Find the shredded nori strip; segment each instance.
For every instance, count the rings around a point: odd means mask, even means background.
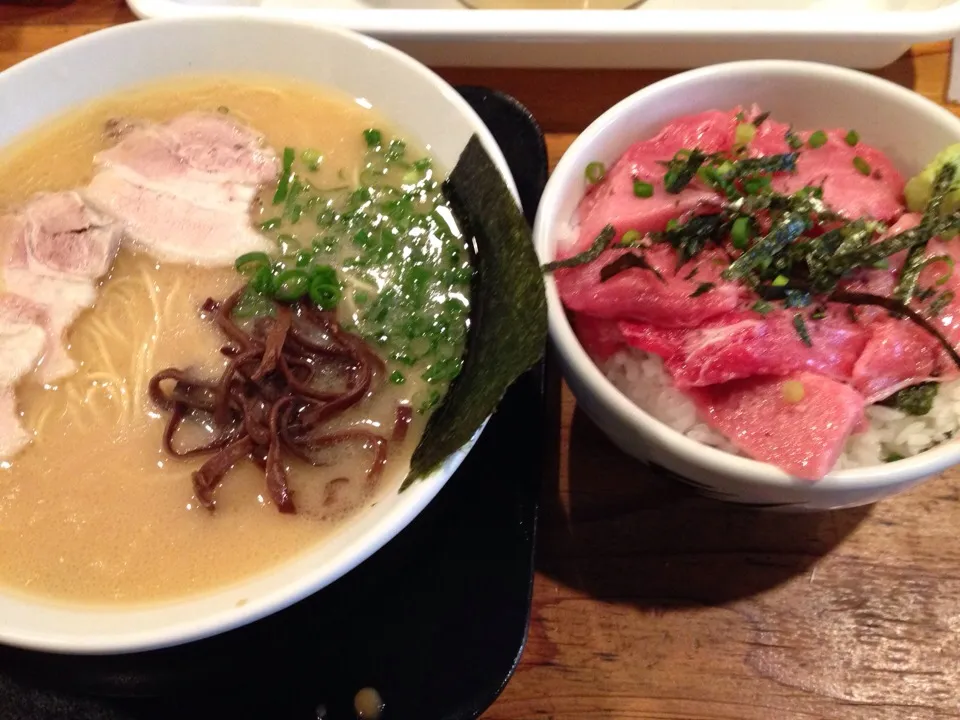
[[[762,264],[769,264],[777,254],[802,235],[809,225],[809,218],[792,212],[786,212],[772,229],[770,233],[746,251],[722,273],[724,279],[736,279],[743,278]]]
[[[719,244],[724,240],[729,230],[729,221],[721,214],[707,214],[692,217],[685,223],[653,236],[654,241],[669,243],[677,252],[676,271],[702,251],[708,243]]]
[[[452,383],[443,402],[432,414],[411,460],[411,470],[400,491],[431,472],[467,443],[496,408],[508,388],[517,378],[542,359],[545,350],[547,333],[546,300],[542,274],[533,246],[530,228],[502,176],[477,137],[472,136],[443,186],[443,191],[462,230],[475,240],[467,245],[475,248],[469,332],[462,370]]]
[[[796,313],[793,317],[792,322],[802,342],[808,347],[812,347],[812,342],[805,322],[803,317],[800,313]]]
[[[552,272],[561,268],[570,268],[591,263],[597,259],[610,245],[615,236],[615,228],[611,225],[607,225],[601,231],[587,250],[565,259],[554,261],[544,264],[541,268],[542,272]]]
[[[671,194],[677,194],[687,187],[696,175],[701,166],[711,157],[699,149],[694,149],[684,158],[675,158],[669,162],[667,171],[664,178],[664,189]]]
[[[945,164],[938,172],[930,200],[925,209],[922,221],[916,229],[917,241],[910,250],[905,261],[893,296],[904,302],[909,302],[916,292],[919,276],[925,264],[924,254],[927,242],[932,239],[938,230],[942,205],[955,177],[956,167],[951,164]]]
[[[708,292],[714,288],[715,284],[711,282],[704,282],[699,285],[689,297],[693,298],[698,297]]]
[[[647,261],[643,255],[630,252],[624,254],[604,267],[600,271],[600,282],[605,282],[609,280],[613,277],[631,268],[636,268],[651,271],[662,282],[666,282],[661,273]]]

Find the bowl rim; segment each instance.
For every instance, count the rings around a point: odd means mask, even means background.
[[[127,630],[116,634],[72,633],[34,628],[26,630],[6,624],[6,619],[0,616],[0,643],[31,650],[61,654],[88,655],[125,654],[166,648],[215,636],[251,623],[282,610],[336,582],[382,548],[415,519],[448,482],[485,429],[489,416],[469,441],[446,459],[440,467],[405,491],[410,500],[394,508],[336,552],[336,560],[291,581],[283,581],[237,605],[191,617],[180,607],[201,602],[264,578],[323,546],[325,540],[257,573],[202,592],[158,601],[115,606],[73,603],[0,588],[0,598],[28,606],[76,615],[76,623],[84,616],[135,617],[154,613],[177,612],[181,618],[173,622],[158,622],[133,631]],[[136,37],[152,33],[171,34],[184,27],[248,28],[252,25],[280,32],[291,30],[314,35],[318,41],[334,36],[359,47],[356,52],[380,54],[388,64],[399,68],[399,76],[417,75],[436,90],[439,97],[469,124],[500,171],[516,202],[520,202],[516,184],[502,151],[482,119],[450,83],[408,54],[381,41],[342,27],[286,18],[260,17],[185,16],[127,23],[102,29],[64,42],[29,57],[0,72],[0,81],[35,72],[33,67],[68,60],[71,53],[113,39],[128,36],[127,43],[137,42]],[[33,128],[67,111],[68,107],[33,124]],[[180,73],[175,70],[165,77],[173,77]],[[87,101],[102,96],[91,94]]]
[[[548,275],[545,279],[550,336],[564,361],[566,371],[575,374],[601,405],[622,423],[638,428],[672,454],[686,459],[707,471],[718,470],[743,482],[768,488],[803,489],[813,494],[892,486],[940,472],[960,462],[960,438],[955,438],[911,457],[891,463],[833,471],[817,482],[799,479],[770,464],[721,450],[692,439],[667,425],[636,405],[613,385],[586,352],[575,335],[559,296],[554,278]],[[690,83],[710,79],[726,79],[763,74],[770,77],[815,77],[824,82],[864,87],[892,102],[907,106],[913,113],[937,117],[943,122],[954,126],[960,142],[960,119],[941,106],[918,93],[887,80],[859,71],[816,62],[793,60],[747,60],[715,64],[673,75],[639,90],[614,104],[589,125],[571,144],[558,163],[545,187],[534,229],[534,243],[542,263],[554,259],[553,229],[558,220],[558,201],[569,183],[581,180],[582,169],[578,160],[603,136],[611,125],[624,116],[642,111],[644,105],[659,96],[671,93]]]

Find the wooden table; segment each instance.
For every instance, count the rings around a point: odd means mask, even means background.
[[[648,476],[607,441],[564,393],[561,470],[557,484],[544,489],[533,618],[528,645],[514,679],[485,717],[491,720],[755,720],[926,720],[960,717],[960,470],[875,507],[806,516],[764,514],[706,501],[677,486]],[[586,72],[449,69],[441,72],[450,82],[489,85],[513,94],[530,108],[548,134],[551,162],[556,161],[579,131],[616,100],[669,73],[637,71]],[[71,5],[25,8],[0,4],[0,69],[73,37],[133,19],[121,0],[78,0]],[[947,80],[949,44],[923,45],[879,73],[942,103]]]

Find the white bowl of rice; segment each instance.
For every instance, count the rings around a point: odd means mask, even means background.
[[[559,352],[564,374],[580,408],[626,453],[661,468],[715,498],[745,504],[803,510],[821,510],[870,504],[936,475],[960,462],[960,442],[951,439],[960,427],[960,379],[941,381],[931,409],[920,417],[883,405],[866,403],[861,423],[846,441],[832,470],[817,479],[800,478],[768,463],[748,458],[704,420],[693,401],[676,387],[660,356],[627,346],[596,362],[579,341],[553,275],[546,278],[551,337]],[[908,89],[863,73],[812,63],[788,61],[750,61],[717,65],[679,74],[639,91],[610,108],[581,134],[562,158],[546,186],[534,230],[535,247],[543,263],[573,254],[568,250],[579,230],[578,208],[591,181],[584,170],[594,162],[610,168],[634,143],[651,138],[674,119],[706,111],[756,107],[796,129],[855,128],[863,142],[882,152],[905,179],[918,175],[941,150],[960,141],[960,118]],[[649,196],[634,186],[637,196]]]

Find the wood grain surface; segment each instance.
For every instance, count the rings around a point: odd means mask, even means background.
[[[489,720],[929,720],[960,717],[960,470],[950,472],[899,497],[870,508],[797,516],[766,514],[711,502],[650,474],[615,449],[581,413],[564,390],[559,478],[545,486],[530,639],[515,677],[485,717]],[[670,72],[439,69],[450,82],[488,85],[511,93],[530,108],[547,133],[551,160],[554,164],[579,131],[614,102]],[[120,0],[77,0],[72,3],[0,3],[0,70],[65,40],[134,18]],[[943,103],[951,47],[939,43],[919,46],[879,74]]]

